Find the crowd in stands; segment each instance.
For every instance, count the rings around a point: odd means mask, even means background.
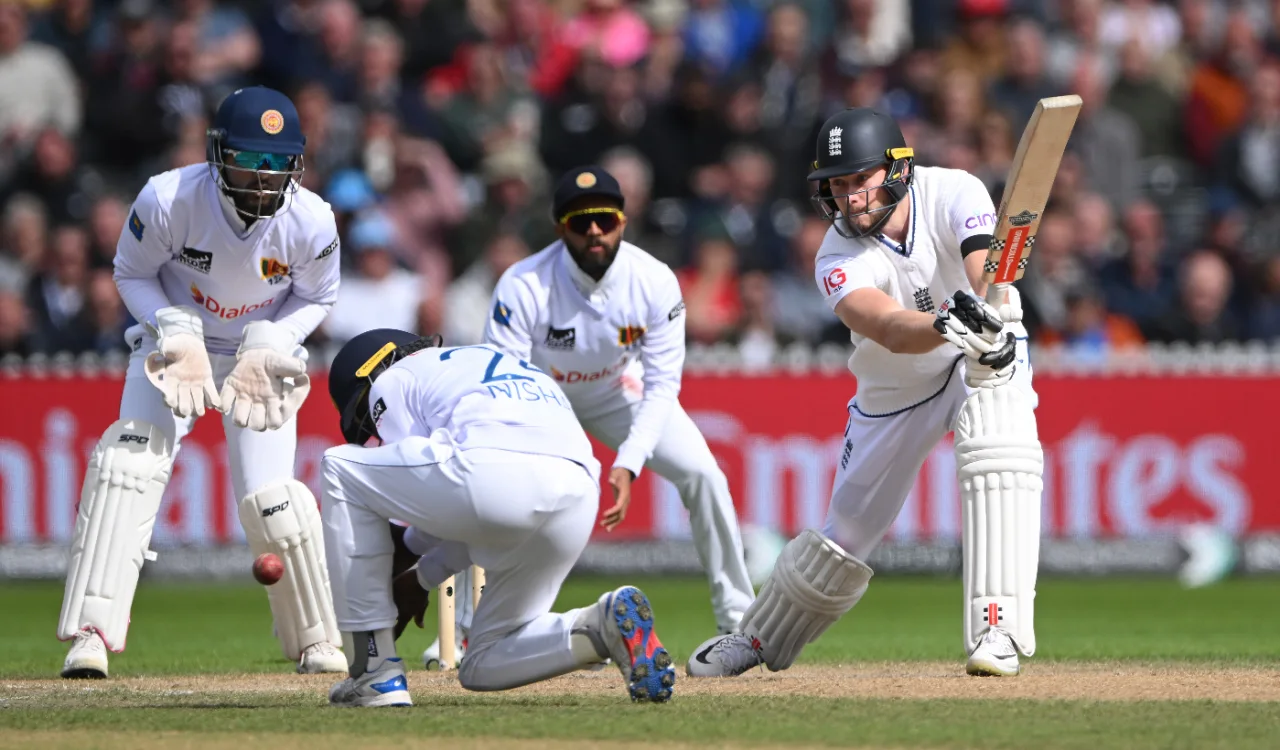
[[[511,264],[555,240],[547,192],[558,175],[580,164],[601,163],[624,185],[629,239],[674,268],[685,292],[689,341],[736,343],[763,358],[792,343],[847,342],[848,334],[822,302],[813,278],[814,256],[828,226],[811,207],[807,175],[818,125],[844,106],[878,106],[898,118],[921,166],[959,167],[980,176],[998,204],[1021,131],[1040,97],[1077,92],[1085,103],[1038,234],[1030,271],[1020,284],[1033,341],[1099,353],[1152,343],[1280,340],[1280,3],[1260,0],[176,0],[0,0],[0,354],[127,351],[122,332],[132,322],[111,281],[112,257],[132,199],[151,174],[205,160],[205,131],[220,100],[238,87],[263,83],[292,96],[308,140],[303,185],[327,199],[339,217],[344,277],[340,300],[313,342],[339,342],[375,324],[442,333],[448,343],[474,343],[481,336],[495,279]]]

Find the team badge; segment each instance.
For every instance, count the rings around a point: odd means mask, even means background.
[[[144,224],[139,218],[135,209],[128,220],[128,226],[131,232],[139,242],[142,240],[145,228]]]
[[[575,184],[582,189],[587,189],[593,187],[597,182],[596,176],[590,172],[583,172],[576,177]]]
[[[500,301],[496,301],[493,311],[493,319],[496,323],[510,328],[510,308]]]
[[[260,269],[262,278],[270,285],[275,285],[283,282],[289,274],[289,266],[277,260],[269,258],[261,259]]]
[[[628,348],[637,345],[647,330],[645,326],[627,326],[618,328],[618,346]]]
[[[278,134],[283,130],[284,124],[284,120],[282,115],[278,110],[270,109],[263,113],[260,119],[260,123],[263,130],[270,135],[274,135]]]

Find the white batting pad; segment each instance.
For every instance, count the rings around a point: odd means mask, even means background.
[[[963,535],[964,631],[966,653],[972,653],[984,632],[993,625],[1005,629],[1012,637],[1020,653],[1030,657],[1035,652],[1034,601],[1039,558],[1043,455],[1030,398],[1020,389],[1011,385],[977,390],[968,396],[960,411],[955,428],[955,446],[961,495]]]
[[[69,641],[84,626],[97,630],[110,650],[117,652],[124,650],[131,608],[143,561],[156,559],[149,546],[163,492],[170,476],[173,450],[169,440],[158,427],[138,420],[121,420],[110,425],[91,454],[82,489],[58,629],[58,638]]]
[[[256,556],[269,552],[277,554],[285,564],[285,574],[276,584],[266,587],[278,637],[286,657],[297,661],[305,648],[318,642],[340,643],[325,560],[322,521],[316,499],[305,485],[295,480],[287,480],[267,487],[242,499],[238,507],[239,517],[252,552]]]
[[[741,632],[759,641],[766,666],[773,672],[789,667],[807,644],[815,640],[860,600],[873,574],[871,569],[818,531],[808,528],[784,547],[776,562],[772,573],[743,617]]]

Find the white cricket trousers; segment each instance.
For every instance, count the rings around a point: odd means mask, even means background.
[[[408,523],[434,542],[419,564],[419,581],[432,588],[474,563],[486,571],[486,587],[472,622],[467,652],[459,671],[460,683],[469,690],[504,690],[557,676],[582,668],[570,649],[573,615],[550,613],[562,584],[588,543],[599,504],[599,487],[585,468],[567,459],[487,448],[461,449],[445,432],[431,438],[411,437],[376,449],[344,444],[327,450],[323,460],[324,497],[322,504],[328,565],[338,627],[346,633],[394,627],[397,617],[391,586],[393,546],[387,522],[392,519]]]
[[[879,544],[899,514],[928,455],[942,438],[951,431],[970,389],[964,384],[964,357],[958,357],[947,382],[934,396],[912,407],[885,415],[872,416],[861,413],[856,404],[856,396],[849,403],[844,446],[834,480],[831,501],[822,532],[863,562]],[[1039,402],[1034,390],[1025,341],[1019,341],[1016,371],[1009,385],[1023,389],[1031,398],[1033,407]]]
[[[233,494],[236,502],[270,484],[293,478],[297,440],[297,419],[291,419],[276,430],[261,432],[235,426],[231,417],[211,409],[206,411],[206,417],[221,417],[228,454]],[[179,418],[165,405],[162,393],[149,381],[144,368],[146,356],[155,349],[155,340],[145,339],[143,346],[131,355],[126,373],[120,408],[120,420],[140,420],[154,425],[172,439],[176,457],[183,439],[194,427],[197,417]],[[219,390],[238,360],[235,355],[209,354],[214,381]]]
[[[723,630],[733,629],[755,598],[746,565],[740,527],[727,480],[700,431],[678,402],[674,407],[651,457],[645,467],[674,484],[689,514],[693,540],[710,585],[712,607],[719,627]],[[579,418],[585,430],[615,451],[628,436],[635,413],[639,406],[638,402],[605,413]]]

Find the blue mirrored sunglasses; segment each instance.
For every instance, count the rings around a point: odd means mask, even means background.
[[[228,151],[227,153],[233,166],[245,169],[278,171],[282,172],[291,170],[291,162],[295,157],[291,155],[248,151]]]

